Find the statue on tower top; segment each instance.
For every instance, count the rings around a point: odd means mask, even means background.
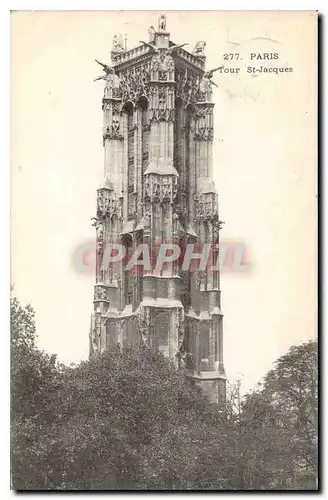
[[[204,41],[198,41],[195,46],[193,51],[193,55],[194,55],[197,57],[203,57],[205,56],[204,51],[206,44],[206,42]]]
[[[158,31],[166,31],[166,16],[163,14],[162,13],[159,17],[158,22]]]
[[[153,25],[152,24],[148,30],[149,36],[149,42],[153,42],[155,37],[155,30]]]
[[[123,38],[122,34],[115,34],[113,41],[112,52],[117,53],[126,51],[123,43]]]

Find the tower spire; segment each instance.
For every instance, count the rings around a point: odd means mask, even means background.
[[[205,42],[198,42],[193,52],[182,49],[186,44],[177,45],[172,42],[166,26],[166,15],[160,14],[156,28],[149,27],[149,38],[136,48],[128,50],[120,35],[115,35],[111,52],[112,68],[104,68],[105,87],[102,105],[103,112],[104,180],[97,192],[97,209],[94,223],[97,241],[97,264],[91,339],[92,350],[104,351],[111,344],[132,345],[143,344],[151,348],[157,348],[179,365],[201,386],[211,401],[223,401],[225,397],[225,375],[223,361],[223,341],[220,281],[219,272],[215,266],[218,255],[219,235],[218,197],[213,182],[212,150],[214,133],[212,91],[214,70],[205,72]],[[209,265],[205,270],[184,264],[190,248],[194,247],[193,253],[198,253],[210,245]],[[108,243],[117,245],[118,254],[126,256],[124,260],[117,258],[114,264],[106,265]],[[165,253],[167,249],[180,255],[183,259],[169,259]],[[138,260],[141,247],[144,266],[127,264]],[[164,266],[158,264],[159,256],[166,261]],[[151,266],[146,265],[148,253]]]

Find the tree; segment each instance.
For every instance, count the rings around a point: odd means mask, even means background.
[[[54,356],[50,356],[37,348],[34,315],[31,306],[22,307],[15,298],[11,303],[11,367],[12,485],[14,489],[103,490],[173,490],[316,489],[317,458],[317,345],[314,341],[292,348],[278,360],[257,390],[247,395],[240,407],[239,391],[231,387],[226,413],[220,413],[217,406],[209,403],[190,379],[159,352],[145,347],[136,348],[113,346],[109,350],[75,366],[60,365]]]
[[[47,443],[41,443],[40,439],[44,436],[44,429],[51,419],[56,400],[53,396],[56,394],[56,383],[57,366],[55,356],[50,356],[39,350],[36,346],[35,317],[33,308],[29,305],[22,307],[17,299],[13,298],[11,302],[11,455],[12,485],[14,489],[26,489],[36,487],[38,483],[43,483],[43,471],[45,466],[42,462],[42,448],[46,447]]]
[[[307,483],[314,484],[317,476],[317,445],[318,423],[318,353],[317,342],[311,341],[307,343],[291,347],[286,355],[281,357],[277,362],[275,369],[270,371],[265,378],[265,390],[268,396],[272,398],[272,403],[276,409],[277,421],[280,426],[291,431],[288,435],[290,438],[289,442],[291,457],[294,463],[296,474],[296,480],[302,486]]]
[[[212,405],[208,403],[199,390],[188,378],[160,353],[146,348],[113,347],[106,352],[74,367],[65,367],[58,364],[55,358],[47,355],[36,347],[34,312],[30,306],[23,307],[14,298],[11,309],[12,319],[12,484],[14,489],[145,489],[197,489],[233,488],[235,469],[229,429],[225,420]]]
[[[66,374],[67,378],[60,412],[64,424],[59,432],[58,443],[65,441],[66,458],[56,465],[56,469],[65,472],[65,489],[160,489],[226,488],[233,477],[229,460],[231,453],[230,439],[225,420],[204,398],[197,387],[158,352],[145,348],[138,349],[113,347],[109,351],[86,362]]]
[[[261,389],[246,396],[243,406],[240,434],[242,457],[243,480],[248,488],[301,489],[317,489],[317,402],[318,398],[317,387],[318,381],[317,342],[310,341],[299,346],[292,346],[287,353],[276,361],[275,366],[266,376]]]

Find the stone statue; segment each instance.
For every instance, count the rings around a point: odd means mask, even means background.
[[[152,42],[154,41],[155,35],[155,30],[153,25],[152,24],[148,30],[149,36],[149,41]]]
[[[94,82],[102,79],[107,80],[115,74],[114,69],[103,63],[102,63],[95,59],[96,62],[101,66],[102,66],[103,70],[105,73],[105,74],[100,76],[95,79],[94,78]]]
[[[205,73],[204,77],[211,79],[213,76],[214,72],[218,71],[220,69],[224,67],[222,66],[220,66],[218,67],[206,72]]]
[[[197,56],[204,56],[204,49],[206,45],[206,42],[204,41],[198,41],[195,46],[193,51],[193,55]]]
[[[97,238],[100,240],[102,240],[103,236],[103,228],[101,223],[97,226],[96,230]]]
[[[184,46],[189,44],[185,43],[184,44],[176,45],[173,46],[166,50],[166,54],[169,55],[170,55],[176,51],[180,48],[184,47]]]
[[[114,51],[118,49],[120,50],[124,50],[123,42],[123,38],[121,34],[116,34],[113,39],[113,49]]]
[[[165,31],[166,29],[166,16],[163,14],[162,13],[159,17],[158,22],[158,30],[161,31]]]
[[[209,71],[205,72],[204,77],[206,79],[211,83],[209,84],[215,85],[217,88],[218,86],[212,79],[214,72],[218,71],[220,69],[224,67],[222,66],[215,68]]]
[[[148,42],[142,41],[140,39],[139,43],[141,43],[147,46],[151,49],[157,54],[159,54],[160,52],[161,58],[162,59],[164,59],[166,56],[171,55],[180,48],[181,48],[186,45],[189,45],[186,43],[182,44],[173,46],[168,49],[163,49],[160,51],[157,47],[152,44]]]
[[[93,226],[95,227],[96,231],[97,238],[98,240],[102,240],[103,236],[103,227],[102,223],[99,219],[95,218],[90,219],[94,221],[92,225]]]
[[[142,41],[140,39],[139,43],[141,43],[147,46],[151,49],[156,53],[158,54],[159,53],[159,49],[155,46],[148,42]]]

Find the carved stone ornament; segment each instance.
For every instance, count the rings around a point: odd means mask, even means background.
[[[214,193],[205,193],[200,195],[199,195],[198,199],[196,203],[196,220],[201,221],[209,221],[213,222],[217,221],[218,217],[218,210],[217,195]]]
[[[147,238],[151,236],[151,211],[148,203],[143,205],[143,214],[144,225],[143,232],[144,238]],[[148,196],[148,202],[150,198]]]
[[[102,78],[105,80],[104,97],[104,99],[119,98],[120,96],[120,78],[115,74],[111,73]]]
[[[113,140],[123,140],[123,136],[120,130],[120,125],[121,121],[119,118],[113,117],[111,125],[107,125],[105,128],[104,133],[104,140],[108,139]]]
[[[174,111],[175,103],[174,88],[170,86],[164,86],[152,85],[149,90],[149,117],[150,121],[174,121]]]
[[[105,301],[109,302],[108,301],[108,294],[106,286],[96,285],[94,289],[94,300]]]
[[[176,94],[183,102],[185,107],[189,105],[189,104],[193,104],[199,100],[200,82],[200,78],[198,74],[188,69],[176,68],[175,72],[176,90]]]
[[[212,100],[213,87],[212,89],[213,83],[209,77],[204,76],[200,81],[198,99],[202,102],[211,102]]]
[[[103,105],[104,115],[104,130],[103,135],[104,139],[112,139],[123,140],[123,135],[121,129],[122,125],[122,121],[121,112],[122,107],[121,103],[116,102],[112,103],[111,101],[107,102],[105,101]]]
[[[92,220],[94,221],[92,225],[93,226],[95,227],[96,231],[97,240],[103,240],[103,225],[102,221],[98,218],[93,218]]]
[[[124,102],[130,101],[136,104],[137,100],[142,96],[148,97],[150,74],[150,61],[139,66],[130,69],[120,74],[120,96]]]
[[[205,56],[204,51],[206,44],[206,42],[204,41],[198,41],[195,46],[193,51],[193,55],[197,56],[198,57],[203,57]]]
[[[162,50],[159,54],[154,56],[151,62],[150,71],[150,75],[151,81],[174,81],[174,73],[175,67],[174,62],[172,56],[168,52],[168,50]]]
[[[147,177],[144,197],[145,201],[158,202],[156,203],[165,202],[172,202],[176,199],[178,188],[178,181],[176,176],[170,175],[163,175],[149,174]]]
[[[124,52],[125,50],[123,42],[123,35],[121,34],[115,34],[113,40],[112,48],[112,52]]]
[[[188,196],[186,192],[185,188],[182,187],[180,190],[180,202],[177,206],[179,213],[185,217],[188,216],[189,212],[188,207]]]
[[[222,226],[226,223],[220,220],[216,220],[213,225],[214,230],[216,234],[220,234],[218,233],[222,230]]]
[[[117,198],[115,192],[106,188],[102,188],[97,191],[97,215],[111,219],[115,215],[120,219],[122,219],[123,213],[122,200]]]
[[[213,141],[213,110],[211,106],[207,105],[197,105],[195,113],[195,139],[200,140]]]
[[[112,114],[113,116],[116,115],[120,116],[122,111],[122,106],[121,102],[112,102]]]
[[[108,209],[110,203],[111,191],[107,189],[101,189],[97,191],[97,206],[98,210],[103,217],[106,213]]]
[[[116,276],[117,286],[120,291],[122,289],[123,281],[122,283],[122,278],[120,274],[119,274]]]
[[[152,24],[148,30],[149,36],[149,42],[153,42],[155,37],[155,30],[153,25]]]
[[[204,291],[205,289],[205,285],[204,276],[197,276],[196,285],[196,289],[200,291]]]

